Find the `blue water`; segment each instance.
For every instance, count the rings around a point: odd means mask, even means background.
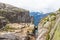
[[[48,15],[49,14],[43,14],[43,12],[30,12],[30,16],[33,16],[34,18],[34,25],[37,26],[42,18]]]

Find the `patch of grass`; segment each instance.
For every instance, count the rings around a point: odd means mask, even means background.
[[[60,22],[59,25],[58,25],[56,30],[55,33],[54,38],[52,39],[56,40],[60,40]]]
[[[12,32],[17,29],[15,28],[13,28],[9,26],[4,26],[6,27],[2,30],[4,31],[8,31]]]
[[[55,13],[51,13],[50,16],[56,16],[56,14]]]

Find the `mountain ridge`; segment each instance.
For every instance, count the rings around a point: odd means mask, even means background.
[[[34,22],[35,26],[37,26],[40,20],[49,14],[50,13],[43,14],[43,12],[30,12],[30,16],[33,16],[34,18]]]

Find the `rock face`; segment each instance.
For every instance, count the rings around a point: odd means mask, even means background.
[[[42,19],[38,26],[38,35],[37,40],[52,40],[54,33],[57,27],[55,26],[58,26],[59,22],[58,24],[60,16],[60,11],[59,10],[50,14],[46,17]]]
[[[29,16],[29,11],[24,9],[18,8],[8,4],[0,3],[0,16],[5,18],[7,21],[7,23],[32,23],[30,22],[34,20]],[[4,24],[2,23],[1,23],[2,25]],[[0,17],[0,19],[1,19],[1,18]],[[2,18],[2,20],[3,20],[3,19]]]
[[[13,24],[9,24],[4,28],[2,32],[0,32],[0,40],[35,40],[35,37],[33,31],[34,33],[34,25],[32,24],[14,24],[16,23]],[[17,27],[14,27],[14,25],[16,26],[17,25]],[[10,25],[11,25],[13,26],[11,27]],[[19,27],[19,25],[20,25],[20,26]],[[23,26],[22,27],[22,25],[23,25]]]
[[[31,17],[29,16],[29,11],[28,10],[22,9],[21,8],[18,8],[8,4],[0,3],[0,28],[1,30],[0,30],[0,40],[35,40],[35,36],[34,36],[34,24],[33,24],[33,17]],[[4,27],[4,28],[3,28]],[[2,28],[2,29],[1,28]]]
[[[7,24],[7,21],[4,17],[0,16],[0,28],[1,28]]]
[[[0,3],[0,16],[2,16],[8,19],[9,21],[10,22],[15,23],[13,22],[18,23],[18,22],[21,23],[30,23],[31,22],[29,14],[29,11],[28,11],[24,9],[18,8],[11,5],[6,4],[2,3]]]

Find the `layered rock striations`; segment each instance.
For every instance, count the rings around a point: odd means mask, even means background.
[[[55,31],[59,23],[60,19],[60,11],[59,10],[57,11],[52,13],[45,17],[46,18],[41,19],[40,23],[38,25],[38,35],[37,40],[52,40],[54,36]]]

